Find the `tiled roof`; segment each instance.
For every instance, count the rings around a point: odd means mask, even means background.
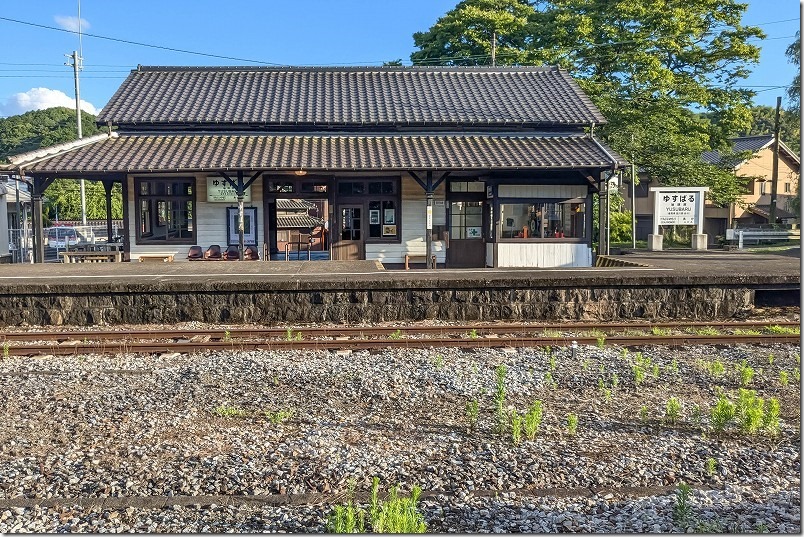
[[[771,145],[775,138],[771,133],[766,135],[761,135],[741,137],[731,139],[732,143],[732,152],[737,153],[746,151],[750,151],[754,153]],[[707,163],[712,164],[717,164],[721,162],[721,154],[717,151],[707,151],[702,154],[702,160]],[[780,139],[780,155],[785,153],[795,161],[799,163],[799,158]],[[742,161],[733,163],[735,166],[739,165]]]
[[[97,118],[99,124],[135,125],[248,126],[280,128],[297,126],[312,127],[420,126],[457,125],[481,128],[492,126],[574,126],[605,123],[605,119],[565,70],[549,67],[436,67],[274,68],[244,67],[140,67],[132,71]]]
[[[16,167],[32,174],[82,174],[122,172],[180,172],[242,169],[247,170],[306,170],[311,171],[404,170],[525,169],[565,168],[611,168],[614,159],[621,166],[627,164],[622,158],[589,135],[548,135],[536,136],[444,134],[440,135],[395,135],[391,136],[323,135],[113,135],[104,140],[57,154],[29,161],[22,154],[12,157]]]
[[[313,217],[308,215],[277,215],[276,218],[277,224],[277,228],[309,228],[311,229],[319,226],[323,226],[324,222],[322,219]]]
[[[749,206],[747,210],[750,212],[767,219],[770,217],[770,205],[756,205],[754,206]],[[776,218],[797,218],[798,215],[785,210],[777,206],[776,211]]]
[[[315,205],[305,200],[297,199],[292,199],[278,198],[276,201],[277,210],[292,211],[306,211],[315,206]]]

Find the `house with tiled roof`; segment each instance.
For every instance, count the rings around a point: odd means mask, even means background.
[[[725,207],[717,207],[708,202],[704,210],[704,232],[708,235],[710,243],[714,243],[718,237],[724,237],[727,229],[752,226],[769,223],[772,186],[773,154],[774,135],[759,135],[731,138],[731,153],[723,155],[717,151],[704,152],[701,157],[703,161],[712,164],[724,164],[723,159],[732,159],[724,163],[738,176],[746,178],[745,192],[738,201]],[[789,224],[797,221],[798,215],[794,213],[790,203],[797,194],[800,174],[800,157],[780,139],[776,212],[777,224]],[[653,201],[650,187],[659,185],[644,173],[639,173],[639,185],[635,189],[635,201],[637,224],[637,240],[646,240],[653,226]],[[630,182],[626,182],[622,192],[626,208],[630,208]]]
[[[263,259],[281,259],[279,233],[283,207],[292,199],[318,204],[328,234],[327,257],[335,260],[367,259],[393,265],[416,257],[451,267],[556,266],[588,266],[592,264],[592,202],[605,174],[624,165],[623,159],[594,137],[594,128],[606,120],[565,70],[549,67],[362,67],[358,68],[140,67],[133,70],[96,119],[106,134],[13,157],[9,170],[33,178],[34,205],[52,179],[64,177],[121,183],[124,199],[124,249],[127,260],[146,254],[173,254],[178,261],[192,245],[231,244],[236,236],[241,248],[245,237],[263,248]],[[249,229],[238,230],[241,220]]]

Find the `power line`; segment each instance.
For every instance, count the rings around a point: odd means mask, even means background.
[[[266,65],[280,66],[284,64],[281,64],[241,58],[200,52],[140,42],[117,38],[82,32],[83,36],[89,37],[127,44],[187,54],[251,63]],[[71,30],[45,25],[4,17],[0,17],[0,20],[24,25],[73,34],[77,34],[78,32]]]

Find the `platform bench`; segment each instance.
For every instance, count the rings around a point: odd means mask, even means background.
[[[122,262],[122,253],[118,251],[109,252],[87,251],[65,251],[58,254],[61,256],[64,263],[86,263],[109,262]]]
[[[426,254],[417,255],[415,254],[405,254],[405,259],[404,263],[405,267],[405,270],[409,270],[410,263],[427,263],[427,258]],[[431,267],[436,268],[437,266],[436,255],[432,255],[432,262]]]
[[[166,263],[168,262],[173,263],[175,254],[143,254],[138,257],[139,262],[162,262]]]

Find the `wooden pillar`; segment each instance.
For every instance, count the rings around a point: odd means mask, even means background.
[[[106,199],[105,197],[106,205],[106,218],[107,238],[107,242],[111,242],[111,239],[113,235],[112,222],[112,198],[111,198],[113,186],[113,181],[108,180],[104,180],[103,183],[105,191]]]
[[[426,267],[429,269],[434,268],[432,261],[432,219],[434,190],[433,185],[433,176],[432,171],[427,171],[426,176],[426,224],[425,228],[426,250]]]
[[[130,231],[131,227],[130,220],[131,216],[129,206],[129,188],[128,177],[124,175],[121,179],[121,184],[123,207],[123,260],[130,260]]]

